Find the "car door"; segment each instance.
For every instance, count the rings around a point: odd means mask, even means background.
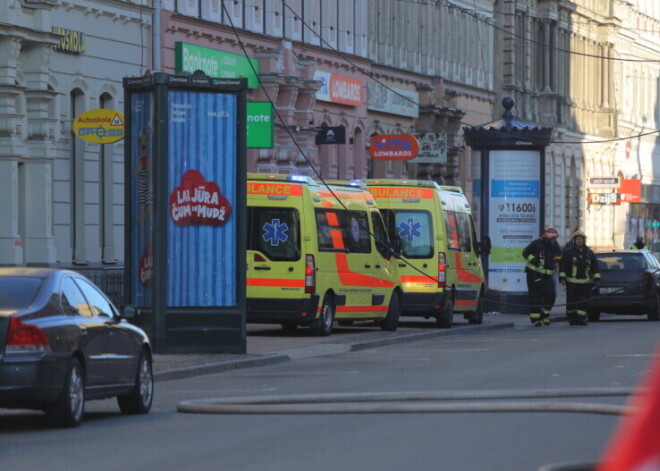
[[[134,331],[124,322],[120,320],[118,312],[104,294],[87,280],[82,278],[76,278],[76,282],[82,291],[99,323],[103,325],[105,342],[105,349],[103,354],[106,366],[106,375],[105,382],[109,385],[126,385],[135,383],[136,368],[141,346],[136,340]]]
[[[83,293],[74,280],[74,276],[66,276],[62,281],[60,288],[60,301],[63,312],[71,317],[71,321],[77,328],[78,339],[74,343],[74,348],[80,349],[84,355],[85,365],[85,383],[87,388],[94,389],[104,384],[106,376],[106,358],[107,330],[103,323],[94,315],[92,309]]]

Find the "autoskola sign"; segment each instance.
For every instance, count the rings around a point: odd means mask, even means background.
[[[370,156],[375,160],[392,161],[397,161],[410,160],[416,157],[419,152],[419,144],[416,138],[411,135],[377,135],[370,138],[368,151]]]
[[[73,122],[73,130],[76,136],[90,143],[103,144],[109,144],[120,140],[124,138],[124,117],[122,113],[111,109],[93,109],[82,113],[75,118]]]

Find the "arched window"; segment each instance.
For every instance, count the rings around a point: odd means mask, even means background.
[[[87,264],[87,255],[85,249],[85,230],[84,209],[85,202],[84,185],[85,181],[84,162],[84,152],[85,148],[84,143],[81,139],[76,138],[73,129],[71,129],[70,140],[70,190],[69,194],[70,220],[70,245],[72,252],[72,262],[75,264]],[[70,123],[77,116],[84,111],[84,92],[77,88],[70,92]]]
[[[99,219],[99,242],[101,249],[102,262],[106,263],[116,263],[116,257],[114,251],[114,229],[113,208],[114,204],[113,193],[114,180],[113,163],[114,150],[115,144],[105,144],[100,146],[99,160],[98,165],[98,185],[99,203],[98,207]],[[114,109],[115,103],[113,97],[108,93],[104,93],[100,96],[99,103],[99,107],[103,109]]]

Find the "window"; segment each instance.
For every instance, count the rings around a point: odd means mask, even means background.
[[[430,213],[426,211],[394,210],[381,210],[387,231],[392,236],[397,235],[401,238],[402,252],[403,256],[407,258],[429,258],[433,256],[434,251],[433,240],[432,221]]]
[[[390,258],[391,254],[389,248],[389,239],[382,220],[381,215],[376,211],[371,212],[373,231],[376,248],[381,255],[385,258]]]
[[[300,219],[298,210],[290,208],[249,207],[248,212],[248,232],[250,236],[248,240],[248,250],[259,251],[271,260],[276,261],[295,261],[301,258],[300,241]]]
[[[61,305],[64,313],[74,315],[79,315],[88,317],[92,317],[92,311],[79,287],[75,283],[71,277],[66,277],[62,283],[61,292]]]
[[[472,252],[472,242],[471,237],[472,231],[472,227],[469,215],[464,213],[457,213],[458,224],[459,232],[460,250],[463,252]]]
[[[28,307],[34,299],[38,291],[41,284],[41,279],[28,277],[2,277],[0,280],[0,308],[4,310],[21,309]]]
[[[351,253],[371,253],[371,243],[367,215],[365,211],[324,210],[322,209],[316,209],[319,251],[328,251],[345,250]]]
[[[458,225],[458,221],[456,213],[449,211],[445,211],[445,217],[447,237],[447,245],[450,250],[460,251],[461,249],[460,239]]]
[[[94,286],[86,280],[78,278],[76,282],[83,292],[91,307],[92,315],[95,316],[114,317],[115,311],[107,298]]]

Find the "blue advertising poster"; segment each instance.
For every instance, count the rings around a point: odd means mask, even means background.
[[[525,261],[522,256],[522,251],[530,242],[538,237],[541,213],[540,152],[529,150],[510,150],[506,151],[491,151],[489,155],[489,186],[490,190],[489,225],[488,229],[492,244],[489,267],[488,289],[505,292],[526,292]]]
[[[237,225],[233,210],[236,204],[237,166],[237,127],[238,97],[233,94],[172,90],[168,94],[168,142],[169,166],[168,183],[167,302],[167,307],[190,306],[237,306]]]
[[[132,194],[133,236],[131,243],[132,264],[133,268],[131,278],[133,298],[131,302],[137,306],[151,306],[152,300],[153,266],[153,180],[152,176],[153,166],[152,158],[153,154],[153,97],[152,92],[132,93],[130,106],[131,112],[131,177],[130,181]]]

